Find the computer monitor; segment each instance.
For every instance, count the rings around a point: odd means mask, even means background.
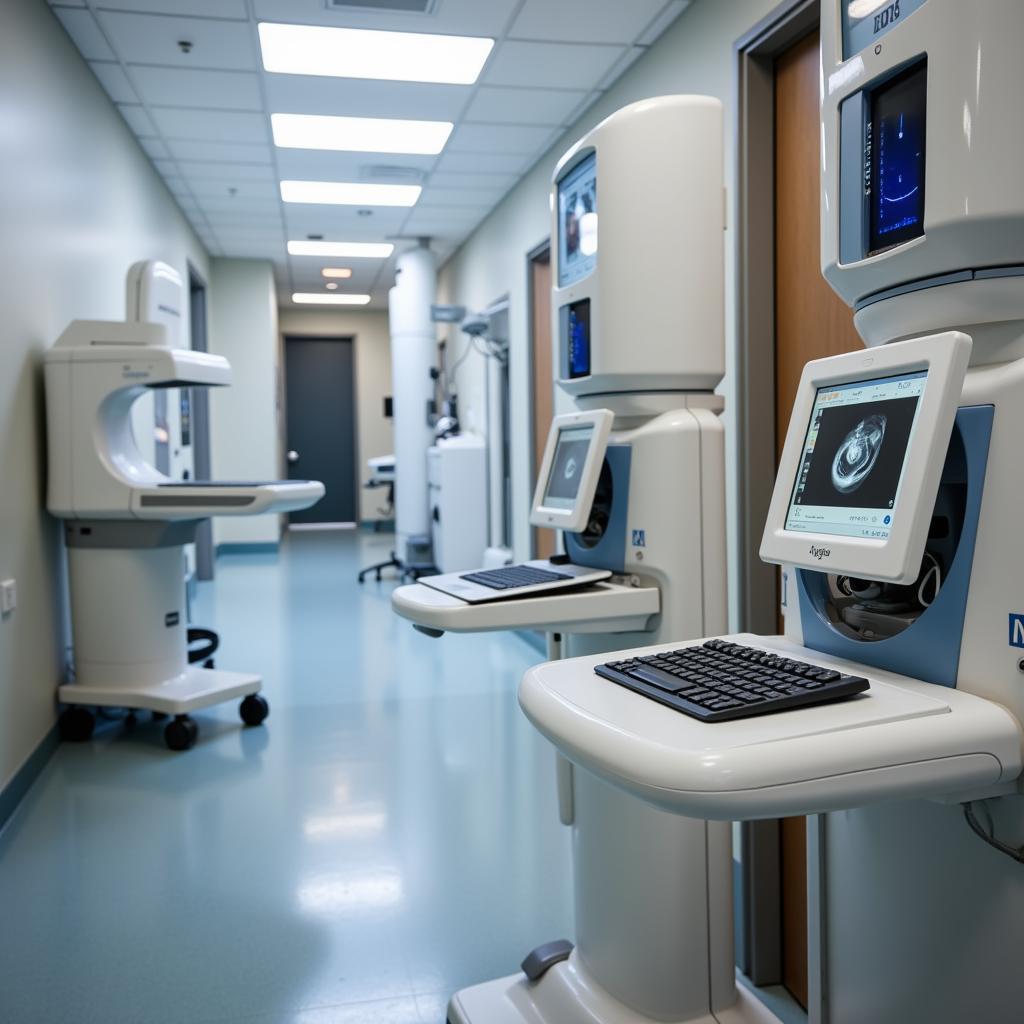
[[[596,266],[598,241],[597,185],[597,159],[596,152],[592,151],[566,173],[557,183],[558,223],[558,250],[557,255],[558,287],[563,288],[589,274]]]
[[[595,495],[605,455],[613,417],[610,410],[593,410],[559,415],[552,421],[538,478],[530,521],[532,525],[580,532],[586,527]]]
[[[942,469],[970,355],[972,339],[958,332],[948,332],[811,362],[805,366],[792,413],[761,547],[761,557],[766,561],[882,581],[908,583],[917,579]]]

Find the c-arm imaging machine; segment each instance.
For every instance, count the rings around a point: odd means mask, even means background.
[[[88,707],[105,706],[147,710],[175,716],[164,734],[173,749],[189,748],[198,734],[189,712],[241,696],[243,721],[257,725],[268,712],[257,675],[190,666],[188,660],[183,546],[193,540],[199,520],[216,515],[251,515],[307,508],[323,495],[323,484],[309,480],[245,483],[171,480],[144,459],[136,443],[131,417],[132,405],[147,389],[230,384],[230,367],[223,357],[169,346],[166,325],[146,322],[74,321],[45,356],[49,468],[47,507],[65,523],[74,655],[74,679],[60,687],[60,700],[70,706],[61,717],[61,730],[69,738],[88,738],[94,723]]]

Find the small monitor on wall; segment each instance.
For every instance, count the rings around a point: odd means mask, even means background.
[[[558,286],[562,288],[588,275],[597,266],[598,230],[596,153],[592,152],[579,163],[572,167],[558,183],[558,245],[557,258]]]
[[[884,581],[910,583],[917,577],[971,349],[971,339],[958,331],[945,333],[815,361],[806,364],[794,405],[761,546],[761,557],[766,561]]]
[[[587,526],[605,455],[613,417],[608,409],[558,415],[552,422],[538,478],[530,520],[532,525],[579,532]]]

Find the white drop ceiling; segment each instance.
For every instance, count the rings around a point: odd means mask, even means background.
[[[428,236],[442,259],[451,254],[576,118],[625,71],[689,4],[691,0],[436,0],[427,14],[358,8],[329,9],[328,0],[50,0],[55,13],[126,121],[211,254],[273,260],[281,305],[291,305],[292,292],[324,292],[323,266],[338,262],[354,270],[338,291],[371,293],[371,308],[385,308],[395,259],[338,261],[288,256],[285,241],[321,234],[328,241],[394,241],[397,253],[417,237]],[[461,86],[271,74],[263,71],[256,28],[260,21],[491,37],[497,42],[476,85]],[[326,114],[452,121],[456,126],[444,150],[437,157],[274,148],[270,128],[270,113]],[[277,183],[286,179],[423,184],[422,196],[412,209],[284,204]]]

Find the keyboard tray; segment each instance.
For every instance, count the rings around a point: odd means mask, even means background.
[[[748,819],[813,813],[896,799],[986,793],[1010,788],[1021,772],[1021,730],[1015,718],[1000,705],[966,693],[830,658],[783,640],[742,634],[725,638],[733,642],[778,651],[789,657],[869,678],[870,692],[844,701],[739,720],[703,723],[595,675],[594,668],[611,657],[603,654],[538,665],[527,672],[519,687],[520,705],[534,724],[569,760],[650,801],[675,812],[712,819]],[[688,644],[674,643],[612,655],[617,658],[677,649]]]

